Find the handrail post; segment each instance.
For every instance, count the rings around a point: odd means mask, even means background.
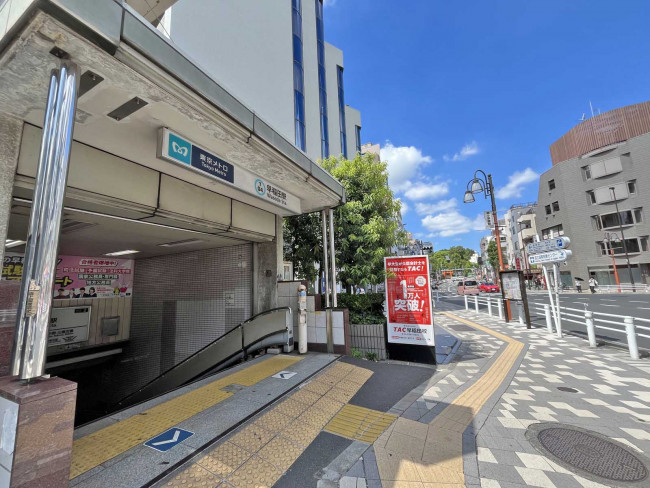
[[[467,295],[464,295],[465,308],[466,312],[469,308],[468,302],[468,298]]]
[[[585,310],[585,318],[586,324],[589,343],[590,347],[594,348],[597,347],[596,337],[593,316],[593,312]]]
[[[551,335],[553,332],[553,325],[551,316],[551,312],[550,305],[548,304],[544,304],[544,310],[547,328],[548,331]]]
[[[479,312],[479,308],[478,295],[476,295],[474,297],[475,307],[475,311],[478,315]]]
[[[503,300],[501,299],[497,299],[498,308],[499,314],[499,319],[502,320],[503,320]]]
[[[627,316],[624,319],[625,327],[626,331],[629,350],[631,359],[636,360],[640,359],[639,353],[636,334],[634,322],[634,318]]]
[[[491,318],[492,315],[492,304],[491,297],[487,297],[488,313]]]

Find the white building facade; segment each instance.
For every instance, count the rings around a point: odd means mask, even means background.
[[[345,104],[344,67],[342,51],[324,41],[323,0],[229,0],[216,2],[209,0],[181,0],[165,13],[160,30],[194,59],[212,76],[218,79],[226,89],[245,104],[253,108],[258,117],[281,134],[314,161],[333,155],[353,158],[360,149],[361,116],[359,112]]]

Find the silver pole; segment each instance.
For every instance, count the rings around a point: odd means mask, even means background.
[[[43,376],[48,338],[48,330],[55,280],[59,238],[74,125],[78,84],[78,74],[76,64],[63,61],[59,70],[54,70],[51,75],[37,175],[36,179],[27,240],[20,302],[18,308],[16,335],[12,363],[12,374],[19,374],[21,381]]]
[[[331,276],[332,286],[331,290],[332,298],[332,307],[337,308],[337,291],[336,272],[335,257],[334,234],[334,216],[333,209],[329,208],[329,232],[330,246]]]
[[[322,225],[322,233],[323,255],[323,263],[325,283],[325,289],[323,291],[325,295],[326,307],[329,308],[330,306],[329,285],[330,286],[329,280],[328,265],[328,254],[327,231],[327,211],[323,209],[321,213]]]

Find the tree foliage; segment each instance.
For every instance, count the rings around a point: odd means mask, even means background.
[[[474,268],[478,265],[469,261],[475,252],[474,250],[460,246],[454,246],[448,249],[438,250],[429,256],[433,271],[444,269]]]
[[[488,259],[490,266],[494,269],[499,269],[499,260],[496,239],[489,242],[487,250],[488,255]],[[503,247],[501,255],[503,260]]]
[[[322,166],[334,176],[345,188],[347,203],[334,209],[336,264],[338,272],[338,280],[347,288],[380,283],[384,280],[383,258],[388,255],[391,247],[407,242],[405,232],[399,228],[400,203],[394,196],[388,185],[388,176],[386,164],[375,160],[373,155],[358,155],[353,160],[331,157],[322,161]],[[318,213],[284,219],[285,258],[294,263],[294,271],[297,278],[313,280],[318,275],[314,265],[322,260],[321,220]]]

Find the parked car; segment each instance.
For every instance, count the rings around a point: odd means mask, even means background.
[[[480,292],[492,293],[496,293],[500,292],[500,288],[498,285],[491,282],[485,282],[480,284],[479,288]]]
[[[457,286],[457,293],[460,295],[479,295],[479,290],[477,281],[472,279],[465,279],[467,280],[460,281]]]

